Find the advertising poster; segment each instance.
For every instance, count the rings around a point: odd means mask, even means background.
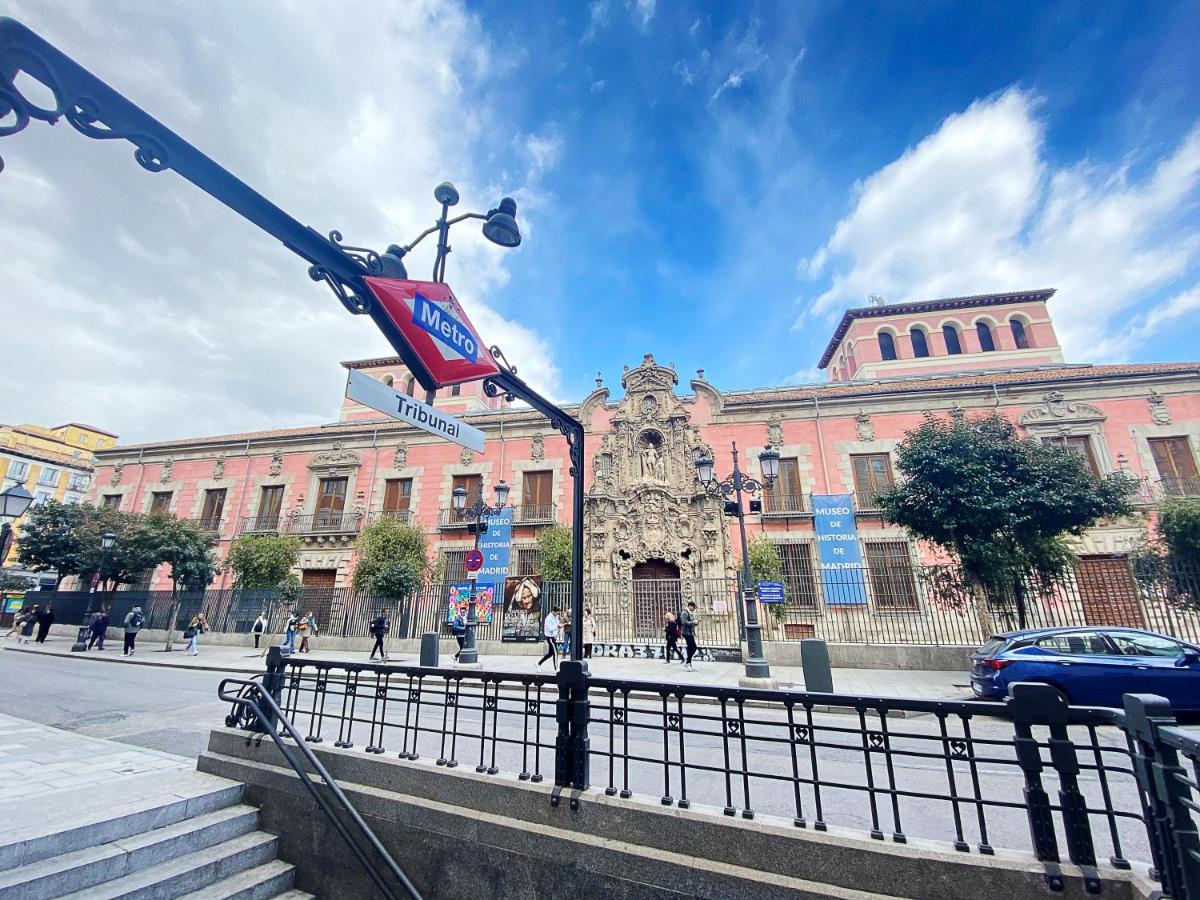
[[[495,593],[494,585],[488,584],[477,584],[476,589],[476,618],[477,624],[490,624],[493,616]],[[459,610],[467,617],[470,601],[471,583],[450,585],[449,598],[446,623],[451,623]]]
[[[541,634],[542,609],[541,602],[541,578],[536,576],[512,577],[505,580],[504,597],[504,615],[502,631],[502,640],[508,642],[539,641]]]

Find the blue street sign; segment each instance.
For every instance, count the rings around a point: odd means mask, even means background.
[[[473,363],[478,360],[478,346],[471,330],[457,320],[443,307],[432,302],[420,293],[415,293],[414,300],[413,323],[417,325],[453,351]]]
[[[784,585],[780,582],[757,582],[757,595],[760,603],[785,603],[784,589]]]
[[[867,601],[862,558],[851,494],[812,495],[814,521],[822,581],[827,605],[865,605]]]
[[[479,547],[484,557],[483,565],[478,572],[478,576],[481,580],[492,581],[502,584],[509,572],[513,513],[512,507],[505,506],[497,515],[488,517],[486,531],[480,536]]]

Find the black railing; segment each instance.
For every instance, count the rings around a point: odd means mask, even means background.
[[[1173,476],[1160,479],[1159,484],[1162,494],[1167,497],[1200,497],[1200,477],[1194,476]]]
[[[544,504],[521,504],[513,506],[513,524],[524,525],[551,524],[556,521],[556,505],[552,503]]]
[[[766,517],[789,518],[812,517],[811,503],[803,493],[789,493],[773,490],[764,492],[762,502],[762,515]]]
[[[193,520],[202,531],[213,533],[218,532],[222,521],[220,516],[214,517],[203,517]]]
[[[1027,852],[1043,862],[1049,889],[1063,890],[1062,862],[1079,866],[1088,893],[1100,892],[1099,859],[1126,870],[1135,862],[1152,862],[1171,898],[1200,897],[1200,846],[1196,842],[1200,736],[1177,728],[1168,708],[1160,698],[1126,697],[1126,711],[1069,706],[1049,685],[1018,684],[1006,704],[885,698],[592,678],[579,663],[563,663],[558,676],[287,660],[279,704],[311,744],[330,740],[336,747],[434,760],[439,766],[473,765],[477,772],[539,782],[553,768],[555,786],[630,798],[639,797],[684,810],[717,807],[730,817],[783,819],[798,828],[855,830],[900,846],[912,839],[940,842],[962,853]]]
[[[472,514],[466,509],[460,510],[453,508],[440,508],[438,512],[438,527],[442,529],[459,528],[464,528],[476,524],[476,516]]]
[[[352,834],[342,817],[346,817],[357,833],[368,845],[406,895],[414,900],[421,900],[421,895],[350,801],[277,704],[277,685],[226,677],[217,689],[219,697],[233,706],[233,712],[225,719],[228,727],[240,726],[256,731],[267,733],[302,784],[353,853],[368,876],[387,900],[397,900],[401,895]],[[298,748],[307,766],[316,772],[341,811],[341,816],[317,787],[304,764],[297,759],[292,746]],[[273,649],[265,682],[276,682],[282,676],[278,649]],[[290,745],[281,740],[281,731],[292,741]]]
[[[244,534],[267,533],[276,533],[280,530],[281,524],[284,520],[278,515],[272,516],[256,516],[243,518],[240,532]]]
[[[388,519],[399,522],[403,524],[412,524],[414,517],[414,511],[411,509],[395,509],[391,510],[384,510],[378,513],[375,518],[380,519]]]
[[[356,533],[362,524],[363,514],[359,512],[323,511],[310,515],[292,516],[283,521],[283,530],[288,533],[301,534],[326,533]]]
[[[879,512],[878,495],[879,491],[873,489],[865,491],[857,491],[853,493],[854,511],[859,514],[868,514],[873,515]]]

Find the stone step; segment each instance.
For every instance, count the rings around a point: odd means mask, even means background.
[[[293,866],[278,859],[238,873],[183,896],[179,900],[267,900],[293,894],[292,886],[294,881],[295,871]],[[305,897],[310,895],[299,893]]]
[[[169,900],[202,890],[208,886],[246,870],[267,863],[275,858],[279,838],[262,832],[252,832],[119,878],[65,896],[73,900]]]
[[[46,900],[102,883],[254,831],[257,825],[258,811],[254,807],[239,805],[220,809],[129,837],[38,861],[0,874],[0,900]]]

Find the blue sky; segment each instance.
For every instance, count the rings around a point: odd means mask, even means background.
[[[455,231],[447,277],[479,326],[535,384],[564,401],[584,397],[599,370],[611,386],[648,351],[727,390],[824,378],[813,368],[840,312],[876,293],[892,301],[1050,286],[1060,288],[1051,306],[1071,361],[1196,360],[1200,317],[1200,13],[1192,3],[703,3],[612,0],[574,4],[416,0],[345,5],[337,18],[297,4],[82,2],[14,0],[9,10],[304,221],[370,247],[406,241],[433,219],[432,186],[446,178],[460,186],[464,209],[487,209],[505,192],[518,198],[526,243],[509,253],[486,244],[474,229]],[[7,258],[0,312],[13,330],[38,335],[41,365],[0,373],[1,419],[93,421],[136,441],[326,421],[336,410],[339,360],[388,352],[365,319],[347,316],[290,255],[171,174],[149,176],[132,163],[128,148],[89,142],[70,132],[38,125],[0,144],[0,253]],[[428,276],[430,247],[410,256],[413,275]]]

